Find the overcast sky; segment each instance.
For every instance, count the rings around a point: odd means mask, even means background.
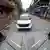
[[[22,2],[23,9],[27,10],[25,9],[28,8],[32,0],[21,0]]]

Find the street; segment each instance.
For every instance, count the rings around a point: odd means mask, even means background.
[[[8,43],[10,43],[11,46],[13,46],[17,50],[15,46],[15,44],[11,44],[11,41],[10,40],[13,40],[14,42],[19,43],[21,45],[21,41],[23,41],[24,44],[24,46],[22,50],[25,50],[26,49],[26,50],[33,50],[33,49],[36,50],[38,47],[40,47],[41,44],[44,43],[45,40],[47,39],[47,34],[48,34],[48,32],[50,31],[50,22],[47,21],[47,20],[41,19],[38,17],[34,15],[30,15],[31,18],[32,18],[32,30],[29,31],[29,30],[21,30],[21,31],[18,31],[17,27],[16,27],[16,23],[15,22],[12,22],[12,24],[9,26],[10,27],[8,31],[7,30],[5,30],[6,33],[5,34],[7,37],[6,40]],[[5,46],[3,44],[1,45],[1,50],[3,50],[4,48],[2,48],[2,46]],[[17,37],[17,35],[20,35]],[[24,39],[22,40],[22,38]],[[18,50],[20,50],[19,48]],[[10,50],[10,49],[7,49]],[[12,49],[12,50],[14,50]],[[21,37],[20,36],[21,36]],[[20,37],[20,38],[19,38]],[[20,42],[19,42],[20,41]],[[5,42],[4,42],[5,43]]]

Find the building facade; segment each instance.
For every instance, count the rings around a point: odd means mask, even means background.
[[[9,25],[12,18],[13,16],[13,19],[17,19],[19,17],[21,8],[22,8],[22,5],[21,0],[13,0],[15,1],[11,0],[12,1],[8,0],[0,0],[0,11],[1,9],[0,14],[0,30],[1,30],[7,25]],[[1,14],[1,12],[2,12],[2,13]]]

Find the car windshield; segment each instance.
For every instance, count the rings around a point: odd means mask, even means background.
[[[28,20],[30,18],[27,16],[20,16],[20,20]]]

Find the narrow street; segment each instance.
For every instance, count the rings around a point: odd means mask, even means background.
[[[7,37],[6,41],[8,41],[11,45],[12,46],[17,50],[19,50],[21,49],[17,49],[15,46],[15,44],[11,44],[11,40],[12,40],[18,44],[22,45],[21,44],[22,38],[23,36],[23,41],[24,45],[23,50],[26,50],[24,49],[29,50],[34,50],[32,49],[36,50],[39,46],[40,48],[40,46],[47,38],[47,32],[49,32],[50,30],[50,22],[46,21],[48,20],[40,19],[39,17],[32,15],[29,16],[32,18],[32,30],[28,31],[29,30],[25,31],[27,30],[19,31],[18,30],[16,26],[16,23],[13,22],[9,27],[10,27],[8,31],[6,30],[5,32],[7,33],[5,34]],[[4,42],[1,46],[1,50],[4,50],[4,44],[5,44]],[[11,50],[9,47],[8,50]],[[18,35],[19,35],[19,36],[18,37]],[[7,46],[6,45],[6,47],[7,47]],[[12,48],[12,50],[13,50],[13,49]]]

